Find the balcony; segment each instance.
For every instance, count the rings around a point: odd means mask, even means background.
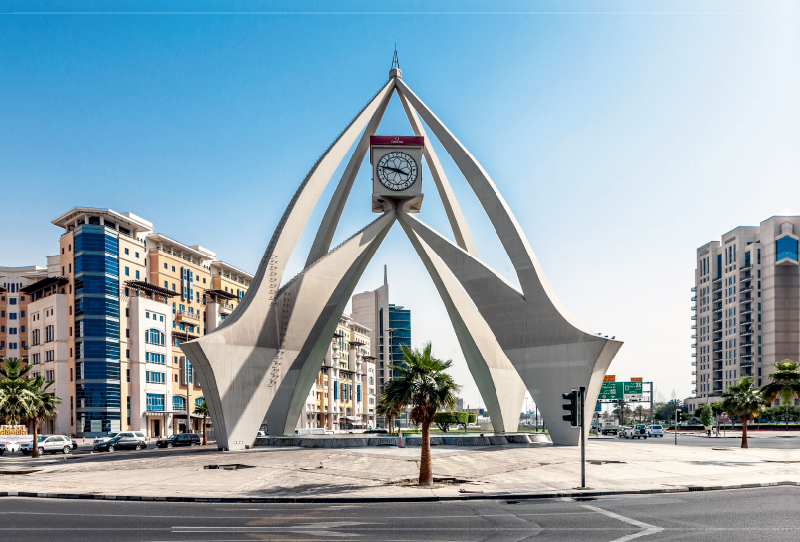
[[[745,358],[745,359],[754,357],[752,352],[749,353],[744,353],[740,354],[740,358]]]
[[[719,372],[717,371],[722,371],[723,366],[722,362],[718,363],[719,364],[715,363],[713,369],[713,370]]]
[[[722,341],[722,337],[718,337],[720,338],[715,338],[711,341],[714,343],[721,343]]]
[[[694,323],[691,327],[691,329],[696,329],[697,327],[696,323],[695,325]]]
[[[220,303],[219,306],[220,313],[228,315],[232,313],[235,308],[236,307],[232,304],[228,303]]]
[[[712,391],[715,392],[722,392],[722,385],[713,387]]]
[[[184,311],[186,310],[177,310],[176,313],[178,322],[185,321],[190,321],[194,324],[199,322],[201,318],[200,319],[199,313]]]
[[[740,278],[739,282],[747,282],[755,278],[748,274],[744,277]]]
[[[692,311],[696,311],[697,310],[697,306],[695,305],[694,304],[691,308]]]
[[[696,339],[697,335],[696,334],[692,334],[690,338],[692,339]]]
[[[695,301],[697,300],[697,296],[692,296],[690,300],[694,302]]]
[[[754,333],[752,329],[748,329],[746,330],[741,332],[740,335],[741,336],[746,336],[753,335],[753,333]]]
[[[740,299],[740,304],[748,303],[752,301],[754,301],[753,300],[752,296],[749,296],[749,295],[742,299]]]
[[[692,380],[691,384],[692,383],[694,386],[696,384],[696,380]]]
[[[740,362],[740,366],[743,367],[752,367],[754,364],[755,363],[751,360],[747,361],[744,361]]]
[[[695,371],[694,369],[691,373],[692,375],[696,375],[697,373],[696,369]]]
[[[718,307],[720,308],[714,308],[712,311],[712,313],[721,313],[723,309],[722,310],[722,306]]]
[[[746,315],[750,314],[754,312],[752,308],[744,308],[746,309],[742,311],[741,310],[740,315]]]
[[[691,288],[691,292],[696,292],[697,288],[696,286]]]
[[[755,343],[753,341],[749,341],[747,342],[740,342],[739,347],[747,347],[754,346]]]
[[[738,293],[743,294],[748,293],[753,291],[755,289],[751,286],[753,285],[748,285],[738,291],[740,292]]]
[[[692,352],[691,357],[697,357],[697,353],[693,353]]]
[[[716,327],[711,331],[714,333],[721,333],[722,331],[722,327],[721,325],[717,327]]]
[[[721,293],[719,295],[713,298],[712,303],[722,303],[722,299],[723,297]]]
[[[714,293],[718,292],[722,290],[722,286],[720,283],[720,285],[713,289],[712,292],[713,293]]]
[[[692,361],[691,364],[692,366],[696,366],[697,365],[697,361]]]
[[[746,264],[740,267],[739,270],[741,272],[747,271],[753,269],[753,264],[751,263],[747,264],[746,262]]]
[[[720,282],[722,280],[722,276],[718,276],[718,277],[713,279],[712,282],[712,284],[716,282]]]
[[[697,318],[697,316],[696,315],[692,315],[691,318],[692,320],[696,320]]]
[[[739,323],[739,325],[743,325],[750,324],[754,323],[754,319],[753,321],[752,318],[747,318],[749,319],[741,320]]]
[[[723,349],[722,349],[721,345],[720,347],[714,348],[712,351],[712,353],[721,353]]]

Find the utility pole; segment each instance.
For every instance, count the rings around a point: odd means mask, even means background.
[[[584,405],[586,387],[580,387],[579,390],[578,413],[579,413],[580,429],[581,460],[581,487],[578,489],[587,489],[585,479],[585,449],[586,433],[585,410]]]
[[[680,409],[676,409],[675,414],[675,435],[674,440],[675,438],[675,445],[677,445],[678,424],[679,415],[682,411]]]
[[[653,425],[654,422],[653,417],[653,381],[649,382],[650,386],[650,425]]]

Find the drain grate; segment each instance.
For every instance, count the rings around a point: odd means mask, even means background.
[[[610,460],[588,460],[587,462],[593,465],[614,464],[624,464],[626,463],[622,461]]]
[[[38,472],[38,470],[0,470],[0,475],[23,475]]]
[[[250,468],[255,468],[252,466],[240,464],[227,464],[225,465],[210,465],[204,466],[204,469],[208,469],[215,470],[213,469],[228,470],[236,470]]]
[[[688,490],[691,492],[702,491],[704,491],[704,488],[701,486],[688,486]]]

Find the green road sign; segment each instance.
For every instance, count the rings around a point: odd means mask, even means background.
[[[633,401],[642,400],[643,396],[642,386],[642,382],[606,382],[601,385],[599,400],[609,401],[622,399],[628,401]]]

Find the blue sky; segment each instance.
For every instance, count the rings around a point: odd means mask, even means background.
[[[798,179],[800,171],[800,18],[797,3],[767,2],[492,2],[293,2],[172,2],[167,14],[161,2],[38,2],[32,14],[30,2],[5,1],[0,16],[0,183],[2,187],[4,234],[0,239],[0,266],[44,264],[46,255],[55,253],[59,231],[48,222],[76,204],[130,211],[153,221],[158,231],[188,244],[202,244],[235,266],[254,271],[283,208],[315,160],[387,78],[395,41],[405,82],[431,107],[490,173],[520,222],[553,287],[569,310],[588,327],[626,341],[610,371],[621,379],[638,376],[654,380],[664,395],[688,396],[691,386],[690,300],[696,248],[738,225],[754,225],[774,214],[800,214]],[[378,287],[384,262],[389,265],[392,301],[413,309],[414,343],[433,340],[437,354],[453,358],[469,404],[480,402],[436,290],[398,226],[394,228],[355,291]],[[497,270],[516,280],[488,221],[452,162],[442,160],[472,227],[480,253]],[[369,172],[362,167],[334,243],[371,221]],[[430,183],[421,218],[446,233],[448,223]],[[321,204],[301,240],[286,278],[300,270],[325,204]],[[396,98],[385,115],[379,134],[410,134]]]

